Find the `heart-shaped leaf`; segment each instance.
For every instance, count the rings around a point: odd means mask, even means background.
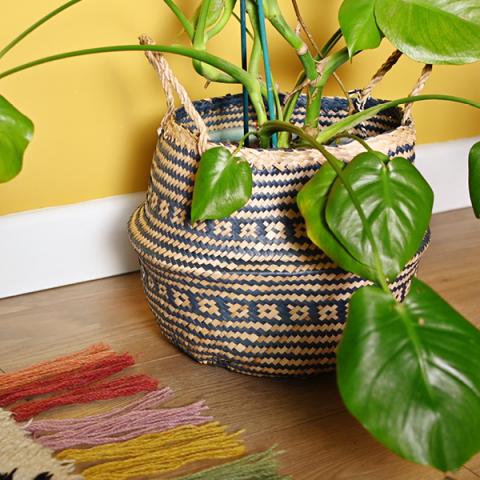
[[[339,11],[339,21],[342,32],[347,44],[350,57],[362,50],[377,48],[380,44],[382,39],[382,34],[377,25],[374,12],[375,0],[344,0]]]
[[[33,131],[34,127],[32,121],[20,112],[2,96],[0,96],[0,182],[7,182],[16,176],[22,170],[23,156],[25,151],[33,135]]]
[[[375,287],[363,287],[352,296],[346,328],[337,352],[337,378],[342,397],[348,409],[374,437],[400,456],[418,463],[431,465],[442,471],[455,471],[480,449],[480,332],[426,285],[415,279],[404,303],[399,305],[390,295]]]
[[[477,218],[480,218],[480,142],[479,142],[472,146],[469,155],[469,188],[470,196],[474,212]]]
[[[389,161],[383,154],[374,152],[365,152],[358,155],[343,171],[343,175],[351,187],[365,215],[366,220],[375,240],[383,270],[389,280],[393,280],[416,253],[421,244],[430,220],[433,206],[433,193],[429,185],[418,171],[408,160],[399,157]],[[335,236],[355,259],[375,270],[375,259],[372,245],[359,213],[343,183],[337,177],[329,196],[326,209],[326,221]],[[377,277],[368,278],[376,282]]]
[[[383,33],[397,48],[410,57],[422,63],[435,64],[462,64],[474,62],[480,60],[480,6],[478,0],[377,0],[375,6],[375,13],[378,26]]]
[[[305,220],[308,237],[328,256],[344,270],[355,273],[363,277],[371,277],[374,273],[369,271],[369,267],[356,260],[344,247],[333,234],[327,224],[325,217],[325,211],[328,195],[337,177],[335,170],[327,162],[320,169],[307,183],[298,194],[297,199],[297,205]],[[344,166],[341,161],[337,161],[340,168]]]
[[[251,197],[253,181],[251,166],[240,157],[234,157],[230,151],[224,147],[215,147],[206,151],[201,158],[196,176],[192,203],[191,218],[192,222],[200,220],[225,218],[244,206]]]

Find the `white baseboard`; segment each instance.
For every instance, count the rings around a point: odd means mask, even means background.
[[[126,227],[129,216],[144,199],[143,193],[118,196],[71,205],[24,212],[0,217],[0,298],[131,272],[138,269],[137,258],[129,244]],[[480,139],[480,137],[449,142],[418,146],[417,166],[431,184],[436,195],[434,212],[452,210],[469,206],[467,179],[467,159],[470,146]]]
[[[416,166],[421,172],[433,188],[435,195],[434,213],[436,213],[463,208],[471,206],[468,190],[468,154],[472,145],[480,140],[480,137],[475,137],[445,142],[417,146],[417,153]]]
[[[122,274],[138,269],[138,261],[129,243],[127,233],[127,221],[134,210],[144,199],[144,193],[135,193],[63,206],[30,211],[0,217],[0,298]]]

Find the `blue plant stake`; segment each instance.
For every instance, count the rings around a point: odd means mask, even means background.
[[[241,45],[242,67],[246,71],[248,67],[247,54],[247,36],[246,13],[246,0],[240,0],[241,20]],[[249,98],[248,93],[244,85],[242,90],[243,98],[243,116],[244,136],[249,132]],[[244,144],[247,148],[249,145],[249,139],[250,138],[246,137]]]
[[[265,73],[267,88],[267,96],[269,115],[269,120],[276,120],[276,114],[274,101],[272,77],[268,46],[265,23],[265,15],[263,5],[263,0],[257,0],[259,21],[260,35],[263,54]],[[277,148],[278,144],[278,138],[276,133],[272,137],[272,144],[273,148]]]

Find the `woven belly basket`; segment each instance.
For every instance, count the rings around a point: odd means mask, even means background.
[[[342,334],[349,300],[354,291],[369,282],[340,269],[307,238],[302,218],[296,206],[296,195],[303,185],[316,173],[325,159],[316,150],[269,150],[243,148],[240,155],[252,165],[254,179],[253,196],[246,206],[225,220],[200,222],[193,226],[188,221],[195,175],[201,152],[215,144],[208,141],[208,133],[242,126],[242,96],[228,96],[191,103],[161,56],[150,54],[149,58],[161,74],[169,102],[169,111],[161,127],[152,167],[146,202],[135,211],[129,225],[131,241],[140,259],[142,278],[149,304],[164,335],[175,345],[199,362],[224,367],[242,373],[265,376],[303,376],[334,369],[336,347]],[[413,160],[415,135],[412,124],[401,126],[402,112],[395,109],[382,114],[361,125],[355,133],[368,137],[371,146],[391,156],[401,154]],[[346,99],[326,98],[322,104],[321,126],[327,126],[348,115]],[[426,243],[391,286],[400,300],[408,289]],[[363,149],[355,143],[329,149],[339,158],[348,161]],[[300,125],[305,112],[304,101],[300,100],[293,119]],[[172,87],[179,95],[184,107],[173,113]],[[378,103],[371,98],[368,104]]]

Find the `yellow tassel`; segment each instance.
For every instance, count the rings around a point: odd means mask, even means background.
[[[72,460],[78,463],[108,461],[86,469],[82,474],[86,480],[124,480],[132,477],[152,475],[171,471],[191,462],[207,459],[225,459],[239,456],[245,453],[245,447],[238,437],[241,432],[231,434],[226,432],[226,428],[215,422],[197,426],[183,426],[161,433],[144,435],[135,439],[124,442],[104,445],[87,449],[77,449],[65,450],[59,454],[57,458]]]

